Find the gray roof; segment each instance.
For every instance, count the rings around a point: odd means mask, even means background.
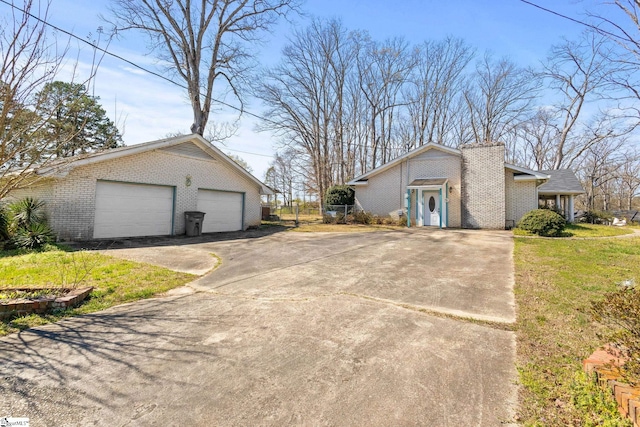
[[[585,193],[584,189],[574,173],[571,169],[560,169],[558,170],[553,170],[539,171],[545,174],[549,175],[549,180],[538,187],[538,193],[544,195],[572,195],[581,194]]]
[[[409,184],[409,186],[421,186],[436,185],[440,185],[444,184],[447,180],[446,178],[439,178],[435,179],[416,179]]]

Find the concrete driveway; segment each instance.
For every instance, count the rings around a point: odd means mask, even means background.
[[[508,325],[514,320],[512,246],[509,232],[415,230],[349,234],[280,233],[256,238],[210,241],[211,237],[180,240],[176,251],[188,250],[208,258],[211,251],[222,257],[221,267],[191,284],[192,293],[124,305],[0,339],[0,416],[30,417],[32,426],[47,425],[364,425],[497,426],[511,423],[516,399],[515,338]],[[159,242],[154,263],[175,263],[170,241]],[[154,246],[149,246],[140,257],[152,257]]]

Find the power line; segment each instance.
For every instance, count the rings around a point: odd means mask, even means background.
[[[584,26],[592,29],[602,34],[605,34],[610,36],[624,41],[633,43],[633,40],[602,29],[592,24],[579,20],[544,7],[527,0],[520,0],[521,2],[562,18]]]
[[[263,154],[250,152],[239,150],[227,148],[225,145],[224,149],[228,151],[238,152],[241,153],[246,154],[259,156],[264,157],[272,158],[275,156],[271,155]]]
[[[126,63],[136,68],[159,78],[185,90],[189,90],[187,86],[173,80],[159,73],[141,66],[136,63],[97,45],[68,31],[37,16],[32,14],[26,10],[4,0],[0,0],[0,2],[5,4],[23,13],[33,19],[62,33],[67,35],[72,38],[78,40],[103,53]],[[212,101],[237,111],[267,122],[275,124],[275,122],[267,118],[243,109],[237,107],[233,105],[212,97]],[[264,157],[273,158],[273,155],[269,155],[238,150],[227,149],[231,151]],[[202,97],[206,95],[201,93]]]
[[[103,53],[126,63],[140,70],[150,74],[166,81],[185,90],[189,90],[188,86],[175,81],[159,73],[139,65],[130,60],[109,51],[62,28],[43,19],[5,0],[0,0],[0,2],[5,4],[19,11],[41,23],[84,43],[97,50]],[[213,98],[211,98],[213,102],[215,102],[219,104],[261,120],[274,124],[278,123],[267,118],[243,109],[237,107],[224,101]],[[204,96],[206,95],[201,93],[200,95]]]

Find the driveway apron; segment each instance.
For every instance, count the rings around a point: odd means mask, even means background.
[[[354,233],[281,233],[261,238],[189,243],[188,250],[221,256],[222,266],[191,284],[193,294],[142,301],[36,328],[0,339],[0,416],[29,417],[32,425],[224,425],[367,425],[494,426],[512,423],[516,398],[515,339],[509,328],[514,319],[512,240],[507,232],[421,229],[398,232]]]

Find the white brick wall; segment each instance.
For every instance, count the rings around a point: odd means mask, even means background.
[[[244,227],[260,225],[260,190],[256,184],[222,161],[213,161],[178,155],[161,150],[154,150],[135,155],[79,167],[71,171],[67,177],[59,179],[52,183],[49,191],[51,195],[49,199],[50,224],[60,240],[85,240],[93,238],[93,224],[95,212],[95,193],[97,180],[106,180],[174,186],[176,190],[176,200],[174,224],[174,234],[181,234],[185,233],[184,211],[197,210],[197,188],[245,192],[245,204]],[[186,187],[186,175],[192,176],[192,186]]]
[[[381,216],[397,216],[397,210],[405,210],[404,199],[407,185],[416,179],[437,178],[449,178],[449,186],[453,189],[449,196],[449,209],[448,218],[450,227],[460,227],[461,223],[460,193],[461,183],[461,162],[460,157],[453,154],[445,153],[436,149],[431,149],[409,160],[405,161],[370,178],[367,185],[355,187],[356,204],[362,209],[373,214]],[[415,211],[416,201],[414,193],[411,202],[411,212],[412,224],[415,224]]]
[[[525,213],[537,208],[537,185],[535,181],[515,181],[513,172],[508,170],[505,174],[506,200],[505,199],[506,213],[506,219],[508,224],[516,225]]]
[[[463,162],[462,174],[463,178],[462,189],[463,210],[462,215],[462,227],[467,228],[505,229],[505,179],[504,156],[504,145],[499,143],[491,144],[466,145],[461,147]]]

